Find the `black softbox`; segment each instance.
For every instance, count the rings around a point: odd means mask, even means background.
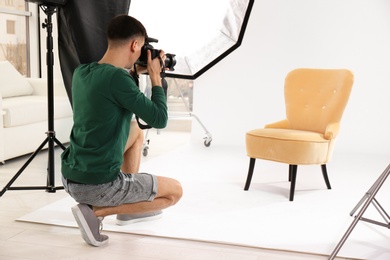
[[[78,65],[100,60],[106,51],[107,45],[106,29],[109,22],[112,18],[120,14],[128,14],[131,0],[114,1],[110,0],[68,0],[66,4],[58,9],[58,40],[60,65],[65,86],[70,101],[72,104],[71,91],[71,86],[73,71]]]

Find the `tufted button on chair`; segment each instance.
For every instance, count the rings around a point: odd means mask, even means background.
[[[348,101],[353,82],[353,75],[348,69],[303,69],[292,70],[286,77],[284,90],[286,111],[286,119],[272,124],[268,124],[263,128],[252,130],[246,133],[246,150],[250,160],[247,178],[244,190],[248,190],[251,182],[256,159],[262,159],[289,164],[290,195],[289,200],[293,202],[298,165],[309,165],[316,164],[321,165],[323,176],[328,189],[331,189],[326,167],[326,163],[330,161],[333,152],[335,140],[339,131],[341,117]]]

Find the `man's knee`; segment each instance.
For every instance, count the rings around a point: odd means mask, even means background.
[[[173,195],[173,205],[177,203],[181,198],[183,194],[183,191],[182,186],[180,182],[174,179],[172,179],[174,183],[175,188],[173,190],[174,194]]]
[[[171,178],[158,176],[157,178],[158,180],[158,188],[157,197],[164,197],[170,200],[171,201],[171,205],[175,205],[181,198],[183,194],[183,191],[182,186],[180,182],[176,180]]]

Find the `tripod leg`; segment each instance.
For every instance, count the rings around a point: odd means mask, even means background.
[[[47,177],[48,175],[47,183],[47,187],[48,187],[46,191],[49,192],[55,192],[55,182],[54,169],[55,165],[54,164],[54,140],[51,138],[50,137],[48,144],[48,167],[47,172],[48,170]]]
[[[54,142],[59,146],[63,149],[61,150],[65,150],[67,148],[55,137],[53,137]]]
[[[11,189],[10,187],[16,180],[35,157],[43,148],[49,140],[49,138],[48,136],[36,150],[29,158],[25,163],[14,176],[3,189],[0,193],[0,198],[7,190]]]
[[[387,174],[385,170],[380,176],[374,183],[362,198],[358,203],[353,209],[350,213],[350,216],[352,216],[360,207],[364,202],[373,192],[377,186],[378,186],[382,179],[387,177]]]
[[[54,146],[56,142],[64,151],[66,149],[61,142],[58,141],[55,136],[55,132],[53,131],[49,131],[51,132],[48,132],[49,137],[48,138],[48,158],[47,179],[47,187],[46,191],[50,193],[54,193],[59,189],[63,189],[63,187],[55,187],[55,148]]]
[[[356,216],[354,220],[340,241],[337,245],[332,253],[329,258],[329,260],[333,260],[337,255],[341,248],[344,244],[347,239],[353,230],[357,223],[360,219],[361,215],[363,214],[366,209],[366,205],[364,205],[364,206],[357,216]],[[368,204],[366,203],[368,208]]]
[[[387,226],[389,225],[390,221],[390,217],[389,215],[377,200],[374,198],[373,200],[373,204],[375,208],[376,208],[378,212],[382,217],[387,224]]]
[[[372,201],[374,200],[375,196],[383,184],[390,173],[390,163],[385,170],[374,184],[370,189],[372,192],[357,215],[355,216],[354,220],[340,241],[337,245],[334,250],[330,256],[329,260],[333,260],[351,233],[358,222],[358,221],[362,219],[362,216]]]

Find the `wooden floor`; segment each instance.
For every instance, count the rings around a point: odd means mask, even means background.
[[[329,259],[325,256],[304,254],[296,252],[290,252],[223,244],[135,235],[110,232],[105,233],[110,237],[109,245],[99,248],[91,247],[83,241],[78,229],[14,221],[15,219],[46,205],[68,196],[62,189],[54,193],[48,193],[42,190],[8,190],[0,199],[0,259],[11,259],[15,260],[28,259],[130,259],[134,260],[141,259],[167,259],[171,260],[200,259],[208,260],[225,259],[256,260],[260,259],[273,260],[304,260]],[[142,160],[149,160],[162,153],[186,143],[190,140],[188,132],[174,132],[166,131],[159,134],[154,130],[149,132],[150,141],[148,155]],[[47,151],[42,151],[31,163],[12,186],[44,186],[46,181]],[[5,165],[0,165],[0,188],[2,189],[29,157],[22,157],[14,160],[7,161]],[[56,148],[56,181],[60,187],[60,166],[59,157],[61,150]]]

